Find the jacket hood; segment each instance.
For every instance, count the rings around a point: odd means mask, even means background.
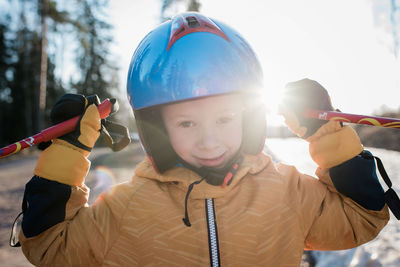
[[[223,188],[220,186],[214,186],[207,183],[203,182],[195,186],[190,196],[195,199],[215,198],[220,197],[232,190],[240,181],[244,177],[248,174],[253,175],[258,173],[268,166],[272,161],[270,157],[263,153],[256,155],[245,155],[242,163],[238,170],[234,176],[231,184]],[[173,183],[186,192],[190,184],[203,178],[196,173],[184,167],[176,167],[168,170],[161,174],[156,172],[149,158],[147,156],[145,160],[138,164],[135,170],[135,176],[155,180],[162,183]]]

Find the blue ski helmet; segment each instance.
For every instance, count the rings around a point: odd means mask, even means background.
[[[128,97],[134,113],[141,141],[146,153],[152,159],[156,169],[162,172],[174,165],[176,161],[176,156],[165,152],[170,146],[159,112],[160,105],[215,95],[231,93],[244,93],[259,97],[263,84],[263,78],[262,69],[256,55],[245,39],[235,30],[223,23],[196,12],[186,12],[176,16],[171,20],[166,21],[147,34],[137,47],[132,58],[128,72],[127,87]],[[262,149],[265,138],[265,114],[262,107],[259,108],[257,118],[249,118],[250,122],[256,120],[258,125],[253,125],[252,133],[246,134],[252,138],[257,137],[256,148],[244,150],[254,154]],[[158,154],[168,154],[162,159],[158,158]],[[259,132],[254,129],[263,128]]]

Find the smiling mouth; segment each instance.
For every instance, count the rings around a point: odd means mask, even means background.
[[[220,155],[220,156],[212,158],[197,158],[197,160],[201,165],[209,167],[218,167],[224,163],[225,161],[225,153],[224,153]]]

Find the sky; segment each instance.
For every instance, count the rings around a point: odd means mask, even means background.
[[[304,78],[316,80],[326,88],[331,96],[333,106],[345,112],[359,114],[371,114],[378,111],[383,105],[396,110],[400,108],[400,59],[395,57],[391,47],[390,33],[386,27],[376,27],[377,15],[373,9],[372,0],[306,0],[302,1],[290,0],[281,1],[267,0],[262,1],[250,0],[245,1],[233,0],[201,0],[201,12],[208,16],[228,24],[240,32],[253,48],[258,56],[264,71],[264,79],[266,94],[266,101],[273,121],[280,121],[275,113],[281,92],[286,83]],[[136,47],[140,41],[150,30],[158,25],[161,7],[161,0],[120,0],[111,2],[110,19],[114,26],[115,39],[116,43],[113,48],[121,68],[121,84],[124,89],[130,60]]]

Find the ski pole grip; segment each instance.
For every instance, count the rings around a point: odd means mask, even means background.
[[[51,140],[71,132],[74,130],[79,120],[80,116],[75,116],[77,117],[72,118],[48,128],[43,130],[39,133],[33,136],[29,137],[0,149],[0,158],[19,152],[21,150],[39,143]],[[100,118],[103,119],[107,118],[110,114],[115,112],[118,108],[118,104],[115,99],[107,99],[97,106],[100,116]]]
[[[319,110],[307,109],[302,115],[306,118],[311,118],[323,120],[333,120],[343,122],[368,125],[381,127],[390,128],[400,129],[400,119],[396,118],[381,117],[364,115],[353,114],[340,112]]]
[[[114,110],[113,106],[117,104],[116,100],[115,99],[111,99],[111,100],[107,98],[108,99],[104,100],[101,104],[99,104],[98,108],[101,120],[102,119],[104,119],[108,117]]]
[[[51,140],[71,132],[74,130],[79,120],[80,116],[75,117],[55,125],[42,131],[41,130],[40,136],[41,134],[41,139],[34,143],[38,143]],[[113,105],[115,101],[114,99],[110,100],[111,99],[107,99],[97,106],[100,116],[100,118],[103,119],[107,118],[109,116],[113,109]]]

